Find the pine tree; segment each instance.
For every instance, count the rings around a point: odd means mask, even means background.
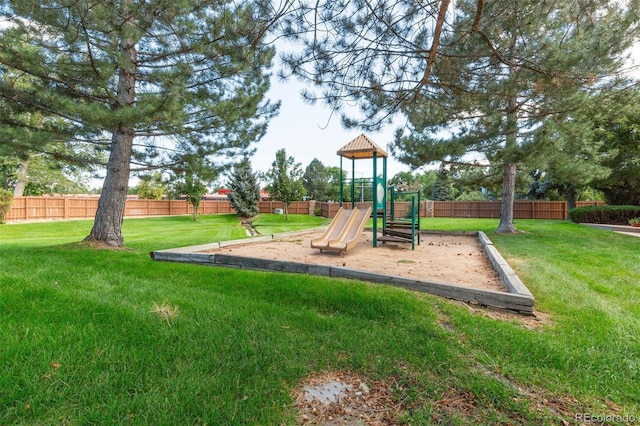
[[[236,165],[228,181],[227,186],[230,191],[228,197],[232,206],[236,211],[238,216],[242,218],[249,218],[259,214],[260,188],[257,175],[253,173],[249,160],[245,157],[241,162]]]
[[[541,191],[545,185],[549,185],[566,198],[569,210],[576,207],[576,200],[580,191],[594,181],[606,178],[612,171],[602,163],[607,155],[603,155],[604,142],[596,137],[592,117],[593,109],[587,109],[584,114],[574,115],[567,117],[553,117],[545,121],[536,132],[537,144],[543,147],[532,161],[545,172],[545,180],[540,181]]]
[[[616,90],[625,85],[620,75],[626,51],[638,37],[638,0],[621,3],[602,0],[547,2],[535,0],[462,1],[418,2],[408,0],[382,1],[353,0],[349,2],[325,0],[300,9],[297,18],[285,21],[284,32],[291,40],[303,42],[303,49],[283,57],[291,73],[322,88],[318,94],[310,90],[305,94],[310,101],[320,99],[341,114],[344,124],[374,129],[389,121],[400,111],[408,124],[398,131],[390,150],[402,161],[416,168],[436,161],[465,162],[470,154],[502,170],[501,219],[497,232],[517,232],[513,222],[513,205],[518,167],[536,154],[538,148],[534,142],[535,129],[549,116],[567,113],[581,108],[579,92]],[[358,104],[359,114],[342,107],[346,104]]]
[[[208,0],[144,1],[125,0],[91,3],[74,1],[58,3],[17,0],[2,3],[0,18],[10,25],[0,31],[0,61],[3,70],[18,70],[29,76],[31,87],[27,89],[0,83],[2,100],[12,108],[21,107],[54,115],[66,122],[65,134],[76,142],[98,147],[108,153],[104,182],[93,227],[87,239],[117,246],[124,245],[121,229],[130,173],[147,169],[184,169],[185,160],[195,155],[220,167],[224,166],[225,158],[243,154],[265,133],[268,120],[277,112],[277,105],[264,100],[270,80],[264,69],[270,66],[274,51],[264,44],[264,38],[278,13],[267,0],[227,1]],[[36,48],[24,50],[25,44]]]
[[[406,131],[396,139],[392,152],[400,152],[407,161],[442,159],[454,162],[464,162],[467,154],[482,155],[490,165],[502,167],[502,182],[500,223],[496,232],[509,233],[518,232],[512,221],[518,167],[540,160],[543,152],[553,149],[567,152],[566,159],[581,149],[577,146],[585,140],[556,139],[554,148],[536,138],[537,130],[547,118],[566,116],[581,108],[585,93],[618,90],[625,87],[620,78],[612,78],[622,70],[620,56],[633,40],[637,27],[638,19],[630,7],[628,14],[606,1],[544,3],[531,0],[520,1],[487,3],[479,16],[476,3],[460,3],[461,10],[455,25],[472,29],[462,42],[445,50],[451,58],[444,73],[447,87],[431,99],[402,106],[410,123]],[[455,33],[444,38],[447,45],[461,34]],[[572,194],[576,190],[568,184],[567,193]],[[442,137],[442,128],[452,129]]]
[[[438,201],[447,201],[455,199],[454,189],[449,177],[449,172],[445,169],[441,167],[438,171],[436,180],[434,185],[433,192],[433,200]]]
[[[75,193],[88,191],[83,186],[83,179],[94,170],[93,164],[105,160],[98,149],[89,145],[81,147],[74,143],[67,131],[70,126],[66,120],[49,111],[39,111],[26,104],[17,103],[9,100],[3,96],[18,90],[22,92],[33,91],[37,80],[19,70],[0,67],[0,112],[0,159],[2,166],[0,173],[6,189],[12,188],[14,197],[26,195],[40,195],[46,193]],[[22,43],[19,48],[25,52],[37,52],[38,48]],[[7,53],[0,50],[0,63],[4,62]]]
[[[603,191],[607,204],[630,205],[640,205],[640,92],[635,91],[626,98],[618,99],[611,103],[602,103],[608,113],[596,116],[593,122],[596,139],[602,143],[601,157],[601,164],[608,168],[611,172],[606,178],[596,179],[593,183],[594,188]]]

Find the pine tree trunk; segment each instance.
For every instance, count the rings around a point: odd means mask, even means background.
[[[569,184],[567,187],[566,192],[566,196],[568,208],[570,210],[576,207],[576,194],[577,192],[573,184]]]
[[[516,177],[517,165],[513,159],[514,152],[517,148],[518,125],[517,118],[518,101],[515,95],[508,100],[508,107],[506,116],[507,128],[505,149],[502,192],[500,223],[495,233],[515,233],[519,232],[513,224],[514,217],[513,212],[515,193]],[[512,67],[511,73],[515,72]]]
[[[13,197],[20,197],[24,195],[24,191],[26,186],[26,181],[28,169],[28,160],[20,162],[16,178],[16,182],[13,193]]]
[[[516,164],[506,163],[504,166],[502,192],[501,208],[500,223],[496,233],[516,233],[518,232],[513,223],[513,207],[515,194],[516,171],[517,167]]]
[[[113,133],[110,156],[107,166],[107,171],[95,218],[94,224],[90,234],[84,239],[88,241],[99,241],[111,246],[124,246],[124,240],[121,233],[127,195],[133,140],[133,132],[120,129]]]
[[[130,167],[135,131],[131,126],[121,122],[117,128],[113,131],[110,150],[110,156],[107,165],[106,175],[95,218],[94,224],[90,234],[86,237],[84,241],[99,241],[111,246],[123,246],[122,225],[125,209],[130,173]],[[121,59],[117,93],[117,104],[119,108],[127,108],[135,104],[136,58],[137,51],[134,40],[126,34],[126,30],[132,25],[130,20],[125,22],[130,26],[123,25],[123,37],[120,42]],[[132,7],[132,0],[127,0],[122,3],[122,17],[129,16],[128,8]]]

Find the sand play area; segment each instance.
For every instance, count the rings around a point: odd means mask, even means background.
[[[310,248],[310,240],[320,235],[319,232],[298,234],[267,242],[233,245],[204,251],[208,253],[215,253],[280,261],[288,261],[309,264],[346,267],[351,269],[401,277],[495,291],[507,291],[500,278],[488,258],[477,236],[433,234],[422,234],[420,245],[415,244],[415,250],[411,250],[411,244],[377,242],[379,247],[372,247],[372,232],[365,232],[357,247],[344,253],[325,251]]]
[[[241,240],[213,242],[209,244],[155,251],[150,253],[151,258],[158,261],[183,262],[209,266],[292,273],[351,279],[395,286],[479,305],[516,312],[525,315],[535,315],[535,299],[484,233],[421,233],[421,243],[412,250],[410,244],[378,241],[378,247],[373,248],[371,232],[364,231],[358,245],[343,253],[311,248],[310,240],[321,235],[322,230],[316,230],[263,236]]]

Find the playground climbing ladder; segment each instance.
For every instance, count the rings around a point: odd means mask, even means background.
[[[382,236],[377,239],[383,242],[390,242],[411,243],[412,249],[415,249],[415,245],[420,243],[420,192],[395,191],[395,189],[392,185],[388,190],[389,209],[383,223],[383,229]],[[409,211],[404,210],[401,212],[397,211],[396,200],[401,197],[406,198],[410,198],[410,206]]]

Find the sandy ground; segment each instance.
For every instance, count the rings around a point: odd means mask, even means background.
[[[411,251],[411,244],[385,243],[378,242],[378,247],[372,248],[372,234],[365,231],[358,246],[343,254],[332,252],[321,252],[310,247],[310,240],[320,234],[300,234],[287,239],[268,242],[226,247],[209,251],[241,256],[333,266],[342,266],[353,269],[422,280],[497,291],[506,291],[498,275],[492,266],[477,238],[472,236],[422,235],[421,244]]]

